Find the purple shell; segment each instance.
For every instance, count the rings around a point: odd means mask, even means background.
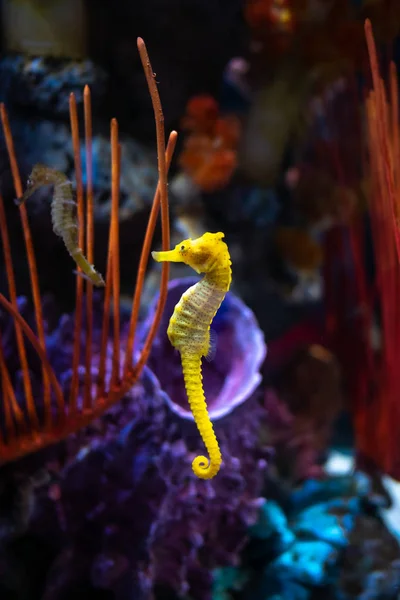
[[[266,356],[266,346],[263,334],[252,311],[233,293],[229,291],[210,328],[216,333],[216,344],[215,355],[212,361],[203,360],[203,383],[210,416],[213,422],[227,415],[236,407],[240,405],[255,391],[261,380],[259,370]],[[183,418],[193,420],[192,414],[188,406],[179,353],[171,345],[166,334],[169,321],[176,305],[185,291],[197,282],[198,278],[173,279],[169,284],[166,307],[157,336],[155,340],[148,365],[160,380],[161,386],[168,396],[168,403],[173,412]],[[146,320],[142,326],[141,335],[145,336],[151,324],[158,300],[158,295],[150,306]]]

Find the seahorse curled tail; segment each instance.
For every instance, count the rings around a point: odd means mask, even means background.
[[[181,357],[185,385],[191,410],[200,434],[208,452],[209,458],[200,455],[195,458],[192,463],[192,468],[195,475],[200,478],[205,479],[211,479],[217,474],[221,466],[222,458],[217,439],[215,435],[212,423],[209,417],[202,384],[201,363],[201,358],[189,356],[182,352]]]

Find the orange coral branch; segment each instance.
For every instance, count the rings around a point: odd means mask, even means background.
[[[70,120],[74,159],[77,190],[77,213],[79,237],[79,247],[83,249],[84,245],[84,217],[83,194],[82,172],[80,150],[79,129],[76,100],[75,95],[71,93],[69,99],[69,104]],[[78,386],[78,371],[80,356],[82,316],[83,278],[76,276],[76,296],[75,317],[73,347],[72,372],[69,403],[72,415],[77,409]]]
[[[112,365],[111,386],[114,387],[118,385],[119,381],[120,355],[120,270],[119,243],[119,204],[120,182],[120,150],[118,136],[118,125],[116,119],[112,119],[111,124],[111,167],[112,189],[111,228],[111,237],[112,243],[111,248],[112,264],[113,298],[113,348]]]
[[[148,356],[151,344],[158,326],[167,295],[168,264],[162,273],[159,305],[153,327],[145,343],[139,363],[134,370],[130,370],[122,382],[118,382],[119,362],[119,256],[118,245],[119,231],[118,208],[120,161],[120,151],[117,134],[117,122],[112,120],[112,213],[109,235],[107,269],[100,355],[99,374],[96,401],[92,402],[90,369],[92,357],[93,313],[91,285],[87,285],[88,341],[85,355],[86,375],[84,385],[84,400],[82,406],[77,406],[79,387],[78,375],[82,313],[83,280],[79,276],[77,283],[73,354],[73,380],[71,384],[70,407],[66,411],[66,405],[61,387],[47,357],[43,340],[37,338],[18,310],[7,228],[3,211],[0,215],[0,231],[5,252],[7,273],[13,289],[11,303],[0,293],[0,304],[12,317],[22,343],[23,353],[25,353],[24,335],[29,339],[40,359],[48,382],[47,400],[44,407],[49,419],[46,427],[35,430],[24,423],[25,413],[19,408],[1,348],[0,353],[0,373],[2,377],[3,403],[5,426],[0,432],[0,462],[10,461],[61,439],[87,425],[124,396],[136,381]],[[161,203],[163,249],[169,249],[169,223],[167,185],[167,161],[169,165],[176,140],[176,132],[171,133],[167,152],[165,152],[163,121],[161,106],[143,41],[141,39],[138,44],[152,97],[156,120],[159,169],[159,186],[153,202],[152,213],[155,219]],[[88,181],[86,216],[87,222],[87,257],[93,259],[94,232],[93,213],[92,130],[90,92],[85,88],[84,97],[86,154]],[[70,95],[70,115],[77,184],[79,230],[79,245],[84,246],[84,209],[77,112],[75,97]],[[111,293],[114,293],[114,335],[113,354],[118,357],[113,363],[112,384],[105,395],[105,365],[107,350]],[[14,178],[15,186],[17,169],[12,139],[4,107],[1,112]],[[149,225],[146,239],[147,251],[142,254],[143,260],[147,262],[155,220]],[[21,205],[21,217],[26,241],[30,239],[29,225],[26,216],[25,207]],[[31,251],[31,261],[36,269],[33,247],[26,242],[28,255]],[[22,368],[30,386],[28,363]],[[31,273],[33,293],[40,292]],[[58,422],[52,421],[52,408],[57,410]],[[53,408],[50,386],[54,389],[55,404]],[[140,286],[139,293],[135,294],[136,302],[140,302]],[[20,186],[17,195],[23,194]]]
[[[12,417],[11,398],[11,394],[15,394],[11,384],[9,377],[8,371],[5,363],[2,349],[0,347],[0,369],[2,389],[3,404],[4,418],[5,430],[7,433],[7,442],[12,441],[16,436],[16,427],[14,421]]]
[[[27,431],[27,425],[23,413],[18,404],[5,361],[1,341],[1,334],[0,337],[0,371],[2,387],[3,404],[5,421],[5,430],[7,434],[9,442],[16,433],[15,425],[17,424],[19,431]],[[2,438],[0,430],[0,440]]]
[[[63,394],[60,386],[53,370],[47,357],[47,355],[38,341],[34,333],[15,307],[0,293],[0,303],[12,316],[22,329],[24,333],[33,346],[45,367],[51,384],[52,384],[55,391],[57,403],[60,414],[60,421],[65,417],[65,406]]]
[[[114,338],[112,366],[111,386],[116,386],[119,378],[119,363],[120,345],[119,334],[120,328],[119,295],[120,276],[119,269],[119,190],[120,168],[120,151],[118,139],[118,125],[116,119],[112,119],[110,127],[111,129],[111,173],[112,187],[111,191],[112,201],[111,216],[109,232],[108,255],[106,278],[106,284],[103,315],[99,370],[97,396],[98,394],[98,402],[104,402],[105,386],[105,380],[107,345],[108,340],[111,297],[111,291],[113,294],[113,303],[114,313],[113,317],[114,333]]]
[[[106,274],[106,282],[104,299],[100,349],[99,367],[97,383],[96,403],[102,403],[104,399],[105,389],[105,382],[106,360],[109,325],[110,306],[112,287],[112,255],[111,251],[112,241],[112,232],[111,223],[110,223],[108,255]]]
[[[162,249],[165,251],[169,250],[170,244],[170,234],[167,181],[167,173],[165,151],[164,117],[154,74],[151,65],[145,44],[142,38],[138,38],[137,44],[152,101],[156,125],[158,165],[159,178],[162,228]],[[134,370],[135,378],[139,376],[148,358],[153,341],[160,323],[163,311],[166,303],[169,272],[169,268],[168,263],[163,263],[161,277],[159,298],[154,320],[144,344],[139,360]]]
[[[93,175],[92,152],[92,122],[91,101],[90,88],[86,85],[84,89],[84,115],[85,137],[85,148],[86,170],[87,181],[86,186],[86,253],[88,262],[93,265],[94,259],[94,225],[93,212],[94,208],[93,203]],[[86,288],[86,298],[87,326],[86,339],[85,372],[84,410],[89,410],[92,405],[92,378],[91,374],[92,352],[93,324],[93,285],[88,281]]]
[[[21,329],[17,323],[15,323],[15,328],[17,345],[23,380],[24,389],[26,401],[27,410],[32,428],[38,429],[38,419],[34,402],[30,378],[29,369],[23,337]],[[9,238],[4,208],[4,204],[2,196],[0,194],[0,230],[2,241],[4,257],[9,291],[11,302],[16,311],[18,311],[16,288]]]
[[[45,340],[43,319],[40,292],[35,255],[26,208],[23,204],[19,208],[27,255],[35,313],[35,317],[39,340],[45,351]],[[0,115],[11,169],[16,196],[20,197],[23,193],[21,181],[7,112],[3,103],[0,103]],[[37,423],[35,416],[35,408],[31,391],[30,384],[27,384],[29,377],[27,363],[22,362],[21,367],[23,375],[27,406],[33,421],[31,426],[36,427]],[[43,369],[44,400],[44,404],[46,408],[46,415],[49,415],[50,405],[50,391],[47,373]]]
[[[128,376],[128,371],[131,369],[135,335],[139,315],[140,303],[152,241],[160,207],[160,184],[158,183],[150,214],[145,236],[139,263],[135,290],[133,298],[126,353],[124,371],[124,378]],[[171,163],[177,140],[178,132],[172,131],[169,137],[166,152],[166,167],[168,172]]]

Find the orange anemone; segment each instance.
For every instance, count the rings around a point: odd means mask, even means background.
[[[212,97],[204,95],[192,98],[189,102],[183,121],[183,125],[189,132],[179,159],[179,165],[200,189],[206,192],[211,192],[222,188],[228,184],[237,166],[237,150],[241,129],[239,120],[235,115],[219,116],[218,105]]]

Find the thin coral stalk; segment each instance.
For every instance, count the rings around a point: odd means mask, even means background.
[[[86,186],[86,253],[89,264],[93,264],[94,260],[94,216],[93,193],[93,168],[92,145],[92,125],[91,102],[90,88],[86,85],[84,89],[84,114],[85,136],[85,148],[86,170],[87,181]],[[93,324],[93,286],[89,281],[86,287],[86,312],[87,324],[86,343],[85,366],[86,376],[85,381],[84,404],[84,410],[90,410],[92,405],[92,378],[91,374],[92,352]]]
[[[107,346],[109,333],[109,320],[111,301],[111,296],[114,278],[113,275],[113,250],[114,242],[113,238],[115,226],[120,226],[117,219],[117,225],[115,225],[115,211],[112,206],[108,243],[108,255],[106,273],[106,284],[104,302],[101,341],[99,371],[97,386],[97,393],[98,399],[103,398],[105,394],[105,385],[106,363]],[[115,203],[115,192],[112,188],[112,197]],[[112,178],[112,184],[115,184],[115,172]],[[114,136],[118,135],[118,131],[114,129]],[[112,124],[111,125],[111,131],[113,131]]]
[[[35,255],[28,218],[25,206],[21,205],[19,208],[25,243],[30,276],[32,293],[34,305],[36,325],[38,333],[38,338],[44,350],[45,348],[45,341],[44,326],[42,310],[40,290]],[[20,197],[22,190],[22,185],[18,166],[15,153],[13,139],[6,109],[2,102],[0,105],[0,115],[9,158],[16,196]],[[50,413],[50,391],[49,382],[45,368],[43,371],[44,404],[46,408],[46,415],[49,420]],[[27,396],[27,403],[30,403],[30,396]],[[47,425],[50,424],[48,419]]]
[[[26,400],[27,410],[32,428],[37,429],[38,425],[30,378],[25,346],[22,332],[19,325],[15,322],[15,329],[17,345],[23,380],[24,391]],[[9,291],[11,302],[16,311],[18,310],[17,301],[16,287],[8,231],[4,208],[4,204],[2,196],[0,194],[0,229],[2,241],[4,258]]]
[[[65,403],[60,385],[50,364],[45,351],[40,344],[33,331],[32,330],[20,314],[6,298],[0,293],[0,304],[12,315],[15,320],[21,327],[24,333],[35,349],[47,371],[49,379],[54,388],[56,394],[56,398],[61,419],[63,419],[65,415]]]
[[[5,429],[9,432],[11,439],[17,434],[17,428],[22,431],[26,431],[27,427],[23,411],[20,408],[16,400],[16,398],[4,357],[4,356],[1,344],[1,336],[0,339],[0,370],[2,387],[2,391],[4,402]],[[0,433],[0,441],[2,438],[1,431]]]
[[[111,387],[117,387],[119,382],[120,350],[120,311],[119,298],[120,294],[119,243],[119,202],[120,162],[120,149],[118,137],[118,125],[116,119],[112,119],[111,124],[111,163],[112,191],[111,226],[111,237],[112,243],[111,247],[112,267],[113,305],[113,347],[112,366]]]
[[[132,305],[127,344],[127,348],[124,371],[124,378],[128,375],[129,370],[132,366],[132,359],[134,344],[135,332],[139,315],[140,305],[140,301],[143,289],[145,277],[151,245],[159,212],[161,195],[160,190],[160,185],[158,182],[155,198],[152,207],[145,236],[139,264],[135,290]],[[166,166],[168,172],[177,141],[177,134],[174,130],[170,135],[167,146],[166,153]]]
[[[19,208],[25,243],[30,276],[38,336],[43,348],[45,348],[45,339],[41,300],[37,270],[35,255],[28,218],[25,206],[21,205]],[[4,104],[0,103],[0,116],[8,154],[9,158],[16,196],[20,197],[22,190],[22,185],[15,153],[14,145],[10,126],[7,113]],[[28,380],[29,376],[27,366],[24,362],[22,366],[26,397],[26,401],[32,415],[33,413],[32,396],[29,390]],[[46,372],[43,370],[44,399],[44,403],[48,411],[50,403],[50,393],[49,384]]]
[[[75,95],[71,93],[69,100],[69,106],[71,130],[74,158],[77,193],[77,215],[79,235],[78,240],[79,246],[82,250],[84,246],[84,209],[82,172],[77,108]],[[82,318],[83,278],[77,275],[76,280],[76,289],[75,320],[73,346],[72,373],[69,403],[71,414],[74,414],[77,408],[78,386],[78,370],[80,359]]]
[[[84,360],[86,371],[83,388],[83,401],[78,403],[80,395],[79,376],[82,322],[83,279],[78,277],[76,283],[76,300],[74,329],[72,373],[69,400],[65,401],[62,388],[46,355],[43,321],[35,258],[25,205],[19,206],[31,276],[31,284],[35,305],[38,338],[18,311],[16,287],[3,204],[0,197],[0,230],[9,285],[10,301],[0,294],[0,307],[10,314],[15,324],[20,366],[24,382],[26,412],[19,407],[3,352],[0,351],[1,392],[1,404],[5,423],[0,431],[0,463],[8,461],[60,440],[88,424],[121,398],[136,381],[146,361],[164,306],[167,293],[168,269],[164,269],[160,287],[160,300],[156,319],[135,369],[127,368],[120,382],[119,363],[120,348],[119,329],[119,223],[118,215],[119,195],[120,153],[117,122],[113,120],[111,124],[112,168],[112,213],[110,225],[103,321],[101,333],[101,352],[99,360],[99,376],[96,394],[93,398],[91,381],[93,324],[92,285],[87,283],[87,342]],[[169,249],[169,225],[167,183],[167,172],[176,140],[176,132],[171,133],[167,153],[165,147],[162,109],[144,43],[141,39],[138,44],[152,97],[155,113],[159,170],[159,182],[154,199],[142,254],[142,266],[147,264],[158,210],[161,204],[161,218],[163,249]],[[94,237],[93,206],[92,127],[90,92],[86,86],[84,94],[85,139],[87,180],[86,201],[86,224],[82,176],[77,109],[75,97],[70,96],[70,116],[78,196],[79,245],[84,248],[85,234],[88,260],[93,261]],[[43,397],[40,401],[45,417],[42,423],[41,412],[32,395],[28,364],[23,336],[31,343],[43,366]],[[3,105],[0,112],[17,196],[21,197],[22,191],[11,133],[5,109]],[[113,298],[113,366],[110,382],[105,383],[105,369],[109,327],[111,294]],[[135,291],[133,304],[140,303],[142,284]],[[132,347],[137,321],[137,314],[131,322]],[[143,275],[140,271],[138,283]]]
[[[12,414],[12,406],[18,406],[16,402],[14,391],[11,384],[8,371],[5,362],[2,348],[0,348],[0,366],[1,384],[3,400],[4,424],[8,436],[11,440],[16,437],[16,426]],[[0,447],[4,445],[3,433],[0,431]]]
[[[162,228],[162,250],[167,251],[170,247],[170,236],[167,183],[167,170],[165,150],[164,118],[160,99],[155,79],[155,73],[153,72],[145,44],[142,38],[138,38],[137,44],[152,101],[155,117],[157,137],[157,149],[159,178]],[[169,273],[169,267],[165,268],[165,263],[163,263],[161,275],[160,293],[156,310],[153,322],[143,346],[139,360],[135,366],[134,373],[135,377],[139,376],[149,356],[152,344],[160,323],[166,302]]]

